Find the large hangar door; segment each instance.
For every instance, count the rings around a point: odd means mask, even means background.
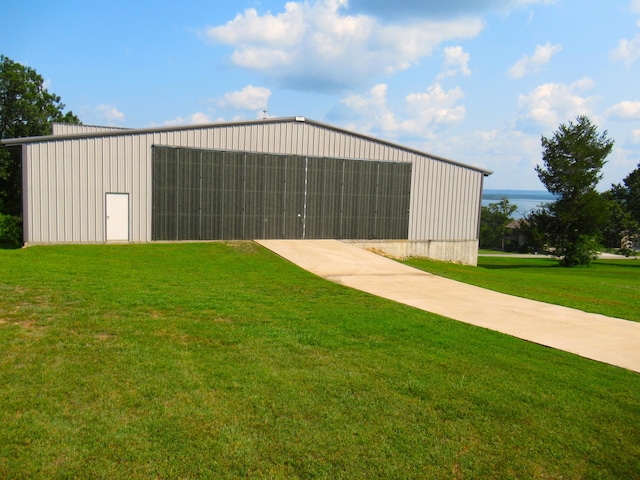
[[[408,239],[409,208],[412,165],[409,163],[368,161],[309,157],[307,170],[306,219],[305,238],[328,239]]]
[[[152,240],[223,240],[272,238],[295,239],[310,238],[365,239],[406,239],[408,235],[408,217],[412,164],[236,152],[230,152],[154,146],[152,172]]]
[[[181,148],[154,146],[152,166],[152,240],[218,240],[280,238],[304,239],[306,163],[305,157],[260,154],[240,152],[228,152]]]

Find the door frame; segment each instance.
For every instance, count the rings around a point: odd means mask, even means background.
[[[130,241],[130,204],[129,193],[117,192],[105,192],[105,241],[110,242]],[[126,217],[115,224],[111,221],[111,230],[110,228],[109,217],[115,213]],[[123,229],[126,221],[126,238],[122,233],[125,229]],[[110,237],[110,230],[113,232]],[[115,206],[116,211],[112,210]]]

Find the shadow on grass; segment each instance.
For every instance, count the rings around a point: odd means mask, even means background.
[[[510,257],[505,263],[502,263],[498,260],[503,260],[498,257],[493,257],[493,260],[485,260],[479,259],[477,267],[479,268],[491,270],[510,269],[537,269],[560,268],[558,260],[552,259],[536,258],[532,259],[522,259],[521,262],[515,263],[514,261],[514,257]]]
[[[562,269],[566,268],[571,269],[589,269],[593,267],[601,266],[625,268],[640,268],[640,260],[631,259],[625,260],[599,260],[594,262],[589,266],[562,267],[557,260],[550,259],[548,260],[537,260],[536,258],[535,263],[522,263],[514,264],[484,263],[479,260],[477,267],[478,268],[490,270],[515,269],[547,269],[551,268],[558,269]]]
[[[488,265],[478,264],[478,268],[490,270],[515,269],[532,269],[553,268],[558,267],[558,265]]]
[[[479,263],[478,268],[490,270],[502,270],[525,269],[536,269],[557,268],[561,267],[558,265],[480,265]]]
[[[632,268],[640,268],[640,259],[630,258],[631,259],[609,261],[603,260],[596,261],[596,265],[605,265],[609,267]]]
[[[0,243],[0,250],[16,250],[22,248],[22,245],[11,244],[7,243]]]

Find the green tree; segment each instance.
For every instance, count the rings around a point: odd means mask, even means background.
[[[613,185],[611,191],[613,195],[623,208],[630,216],[633,220],[640,223],[640,163],[637,168],[631,172],[628,176],[623,179],[623,185],[619,184]]]
[[[505,196],[499,202],[491,203],[486,206],[481,207],[480,232],[480,247],[485,248],[503,248],[502,242],[505,232],[506,225],[513,221],[512,215],[517,210],[517,206],[510,203]]]
[[[527,247],[537,252],[541,252],[548,253],[548,241],[546,233],[551,217],[549,212],[546,207],[538,207],[525,215],[521,221],[519,231],[525,238],[527,243]]]
[[[614,142],[607,137],[607,131],[599,135],[597,129],[586,116],[578,116],[575,123],[561,124],[558,131],[550,138],[542,137],[543,159],[544,167],[537,165],[536,170],[538,176],[549,192],[555,195],[557,200],[546,207],[547,218],[543,230],[551,252],[560,259],[561,266],[589,265],[597,250],[599,234],[607,216],[606,201],[596,190],[606,158],[612,150]]]
[[[609,217],[604,227],[603,233],[605,242],[605,246],[615,248],[627,249],[629,241],[635,239],[640,238],[640,165],[623,180],[623,184],[614,184],[609,191],[602,193],[607,202],[609,210]]]
[[[637,224],[625,209],[623,205],[615,196],[610,189],[602,194],[606,202],[607,208],[607,219],[602,228],[602,244],[607,248],[621,248],[623,240],[631,231],[637,230]]]
[[[0,139],[47,135],[52,133],[52,122],[79,124],[79,119],[71,112],[63,113],[65,105],[60,102],[60,97],[47,91],[42,77],[32,68],[20,64],[0,54]],[[16,228],[16,224],[21,222],[22,208],[20,148],[9,149],[0,144],[0,217],[0,243],[16,243],[20,227]]]

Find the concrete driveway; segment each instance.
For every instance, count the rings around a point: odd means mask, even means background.
[[[603,316],[499,293],[436,276],[413,268],[337,240],[258,240],[259,244],[306,270],[337,283],[463,322],[493,330],[539,344],[573,353],[583,357],[625,368],[640,373],[640,323]]]

